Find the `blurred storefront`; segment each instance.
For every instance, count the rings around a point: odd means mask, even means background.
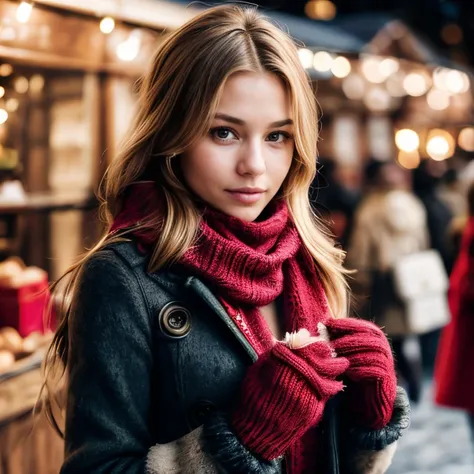
[[[18,253],[30,264],[38,265],[49,271],[53,279],[64,271],[88,242],[95,240],[96,232],[92,210],[95,206],[93,193],[133,113],[134,101],[134,85],[163,35],[193,15],[193,10],[165,2],[153,1],[104,2],[83,0],[79,1],[40,1],[33,4],[27,2],[5,1],[0,4],[0,121],[1,164],[4,175],[18,175],[26,195],[10,186],[1,196],[0,211],[4,225],[4,251]]]
[[[337,161],[347,185],[358,187],[360,179],[360,172],[368,158],[382,161],[397,160],[400,165],[408,169],[414,169],[426,158],[440,162],[455,157],[468,160],[474,148],[472,76],[471,72],[441,56],[398,19],[378,18],[376,22],[368,18],[354,18],[350,23],[342,21],[339,25],[362,41],[369,33],[369,39],[357,54],[337,54],[321,48],[300,48],[301,60],[313,79],[318,100],[323,113],[322,139],[319,145],[321,155]]]
[[[195,14],[195,9],[162,1],[144,0],[112,1],[90,0],[39,0],[34,2],[0,1],[0,255],[0,326],[11,326],[0,330],[0,473],[5,474],[38,474],[58,472],[62,457],[62,440],[41,420],[32,432],[33,421],[31,413],[41,385],[40,364],[51,335],[42,324],[42,301],[39,290],[58,277],[101,232],[95,191],[106,167],[114,155],[134,113],[136,85],[156,47],[165,36]]]

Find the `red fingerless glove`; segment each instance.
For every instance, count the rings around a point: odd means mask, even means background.
[[[345,374],[348,380],[346,392],[346,399],[350,405],[351,413],[355,416],[357,423],[372,429],[380,429],[387,425],[392,417],[397,387],[397,381],[393,356],[389,342],[383,332],[373,323],[363,320],[352,318],[332,319],[326,324],[330,334],[332,346],[338,355],[347,358],[351,364]]]
[[[341,381],[336,380],[347,368],[349,364],[345,358],[335,358],[327,342],[316,342],[298,349],[291,349],[284,343],[278,342],[269,352],[260,358],[249,369],[243,382],[239,404],[233,415],[232,424],[236,434],[246,448],[266,460],[272,460],[284,454],[294,441],[298,440],[310,428],[321,420],[326,401],[341,390],[343,386]]]

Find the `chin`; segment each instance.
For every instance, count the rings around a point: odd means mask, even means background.
[[[260,206],[237,207],[231,206],[233,207],[225,208],[226,209],[221,208],[220,210],[226,214],[231,216],[242,220],[248,222],[252,222],[256,220],[260,215],[263,211],[264,208]]]

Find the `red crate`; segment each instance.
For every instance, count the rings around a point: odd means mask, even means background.
[[[0,286],[0,327],[12,327],[16,329],[23,338],[35,331],[43,333],[54,328],[52,327],[54,318],[49,318],[50,322],[47,326],[44,319],[46,310],[50,300],[50,293],[47,276],[43,281],[25,284],[25,285],[17,288],[13,287]]]

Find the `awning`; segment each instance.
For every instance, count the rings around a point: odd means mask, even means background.
[[[357,54],[364,46],[364,42],[355,36],[338,27],[304,18],[299,17],[283,13],[262,7],[258,10],[263,14],[271,19],[294,38],[299,45],[314,49],[321,49],[334,52],[349,53]],[[183,5],[190,5],[190,0],[171,0],[175,3]],[[192,7],[205,9],[207,7],[199,3],[191,3]],[[228,2],[220,2],[224,4]]]

